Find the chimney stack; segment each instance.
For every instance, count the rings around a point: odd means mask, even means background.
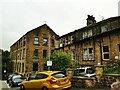
[[[96,23],[95,16],[94,18],[92,14],[91,17],[89,14],[87,20],[86,18],[87,22],[87,26],[92,24]]]

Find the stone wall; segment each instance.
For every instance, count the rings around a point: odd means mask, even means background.
[[[96,78],[94,77],[82,77],[78,76],[77,78],[77,76],[73,76],[71,80],[72,84],[72,87],[79,88],[94,88],[96,84]]]
[[[106,89],[110,89],[111,88],[111,84],[116,81],[116,79],[119,75],[120,77],[120,74],[104,74],[103,71],[103,66],[101,65],[96,65],[96,76],[94,77],[88,77],[78,76],[74,76],[74,70],[72,69],[68,69],[67,68],[66,73],[70,79],[72,84],[72,87],[79,88],[95,88]]]

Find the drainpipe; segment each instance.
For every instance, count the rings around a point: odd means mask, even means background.
[[[49,50],[49,62],[50,60],[50,34],[49,37],[49,44],[48,46]],[[48,66],[48,71],[50,71],[50,66]]]
[[[23,53],[21,49],[21,57],[20,55],[21,59],[21,66],[20,71],[21,69],[20,73],[22,74],[22,62],[23,64],[22,57]]]

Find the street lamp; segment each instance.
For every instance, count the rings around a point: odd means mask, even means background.
[[[50,59],[50,34],[49,36],[49,43],[48,47],[49,51],[49,57],[48,55],[49,59],[47,62],[48,70],[49,72],[50,70],[50,66],[52,66],[52,61]]]

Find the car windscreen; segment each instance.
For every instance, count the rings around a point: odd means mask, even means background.
[[[86,70],[86,74],[91,74],[95,73],[95,70],[93,68],[89,68]]]
[[[61,72],[57,73],[55,73],[50,76],[52,76],[56,78],[63,78],[67,76],[63,73]]]
[[[16,80],[21,78],[21,76],[20,76],[13,76],[13,78],[11,79]]]
[[[78,75],[83,76],[85,73],[85,69],[76,69],[75,71],[74,69],[74,75],[76,76],[80,76]]]

